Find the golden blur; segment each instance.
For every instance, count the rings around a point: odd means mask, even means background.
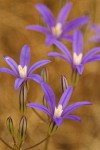
[[[53,51],[53,47],[45,47],[45,36],[41,33],[26,30],[25,27],[32,24],[40,24],[40,16],[38,12],[34,7],[36,3],[41,2],[46,4],[53,12],[56,17],[61,5],[65,0],[17,0],[0,0],[0,67],[8,67],[4,60],[2,56],[6,55],[11,57],[19,63],[19,58],[21,49],[24,44],[28,44],[31,48],[31,64],[42,59],[50,59],[47,57],[47,53]],[[82,122],[80,123],[66,119],[53,137],[51,137],[48,149],[49,150],[99,150],[100,148],[100,93],[100,62],[95,62],[90,64],[86,65],[84,72],[71,98],[70,103],[73,103],[77,101],[87,100],[92,102],[94,106],[89,106],[83,107],[74,112],[78,115],[82,118]],[[11,145],[13,145],[12,139],[7,130],[6,125],[6,120],[10,115],[12,118],[14,123],[16,138],[17,136],[17,132],[21,115],[19,112],[19,106],[18,91],[14,91],[14,83],[15,79],[11,76],[4,73],[0,73],[0,135],[5,141]],[[46,137],[46,133],[48,126],[43,122],[34,114],[30,108],[27,108],[26,113],[28,124],[27,138],[23,144],[23,149],[37,143]],[[61,95],[60,80],[60,76],[64,74],[67,78],[70,85],[71,83],[71,70],[69,64],[62,60],[58,59],[51,59],[54,61],[46,66],[49,73],[49,83],[53,89],[56,95],[58,101]],[[73,2],[73,7],[69,16],[68,20],[87,14],[91,17],[91,21],[99,24],[100,18],[100,0],[66,0],[66,2],[71,1]],[[42,103],[43,92],[38,84],[33,81],[29,81],[30,87],[28,98],[31,102],[37,102]],[[88,30],[86,24],[83,28],[82,26],[81,29],[84,33],[85,41],[85,52],[96,46],[100,46],[100,44],[94,44],[89,42],[90,36],[94,34],[89,30]],[[4,144],[0,141],[0,150],[10,150]],[[36,150],[43,150],[45,142],[39,146],[33,149]],[[71,51],[71,44],[65,42],[65,43]],[[41,68],[34,72],[40,74]],[[42,116],[46,118],[46,115],[38,111]]]

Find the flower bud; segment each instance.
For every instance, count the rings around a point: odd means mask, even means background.
[[[22,116],[21,120],[20,120],[18,134],[18,139],[21,141],[23,141],[26,135],[27,127],[27,120],[25,116]]]
[[[49,135],[53,135],[56,131],[58,127],[56,126],[55,122],[53,122],[51,121],[49,126],[48,133]]]
[[[46,68],[43,68],[41,72],[41,77],[42,77],[44,82],[47,82],[48,78],[48,73]]]
[[[61,86],[62,94],[68,87],[68,82],[65,76],[62,75],[61,78]]]
[[[6,121],[6,123],[8,130],[13,137],[14,134],[14,129],[13,122],[11,117],[8,117]]]

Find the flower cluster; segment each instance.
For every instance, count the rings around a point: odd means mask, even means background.
[[[17,89],[20,88],[19,96],[20,104],[20,109],[23,114],[19,124],[19,128],[18,133],[20,141],[19,145],[16,144],[14,136],[14,130],[13,121],[11,117],[8,117],[7,122],[8,127],[10,134],[11,134],[14,141],[14,148],[20,149],[26,135],[27,127],[27,119],[25,115],[25,110],[26,106],[37,109],[42,111],[49,116],[49,123],[53,124],[53,127],[58,127],[62,124],[64,119],[69,119],[77,121],[81,121],[80,117],[76,115],[73,115],[73,111],[74,111],[82,106],[86,105],[90,105],[93,103],[86,101],[76,102],[76,103],[69,105],[68,104],[75,87],[72,80],[72,85],[68,86],[68,82],[66,81],[65,77],[63,77],[62,86],[63,91],[60,99],[57,105],[55,95],[52,89],[48,83],[46,77],[47,79],[46,68],[42,73],[42,77],[39,75],[34,73],[35,70],[51,62],[51,60],[41,60],[35,63],[31,66],[30,65],[30,48],[28,45],[24,45],[21,52],[20,57],[20,61],[18,65],[12,58],[8,56],[4,56],[4,59],[11,69],[5,68],[0,68],[0,72],[4,72],[13,76],[16,78],[14,86],[16,90]],[[84,68],[85,64],[95,61],[100,61],[100,47],[96,47],[92,49],[86,54],[84,54],[84,42],[83,33],[78,29],[77,28],[83,25],[88,24],[90,20],[88,16],[82,16],[67,22],[66,21],[70,12],[72,7],[72,3],[70,2],[63,7],[58,15],[57,19],[55,20],[53,15],[51,11],[48,7],[41,3],[40,3],[36,5],[36,9],[38,10],[47,26],[35,25],[31,25],[26,27],[26,29],[31,30],[33,30],[44,33],[46,36],[46,45],[49,46],[53,44],[55,46],[63,53],[55,52],[49,52],[48,54],[49,58],[52,57],[58,57],[62,59],[63,59],[70,64],[72,71],[72,75],[82,75]],[[40,84],[44,93],[44,98],[46,102],[46,104],[31,103],[27,99],[27,95],[28,91],[26,87],[27,82],[29,79],[33,80]],[[100,40],[100,27],[99,27],[95,24],[91,25],[91,29],[95,31],[96,35],[90,39],[90,41],[95,42],[99,42]],[[72,46],[72,51],[69,50],[62,42],[62,40],[65,40],[71,42]],[[36,145],[26,149],[30,149],[38,145],[37,143]],[[39,142],[39,144],[41,143],[43,142]],[[74,77],[77,78],[77,76]]]
[[[68,62],[71,66],[74,73],[79,73],[77,74],[82,75],[84,69],[84,65],[87,63],[94,61],[99,61],[100,59],[100,47],[98,47],[94,48],[84,55],[83,48],[84,48],[83,37],[82,32],[79,30],[75,30],[76,28],[85,24],[89,22],[89,17],[87,16],[83,16],[75,19],[71,21],[66,23],[66,20],[72,7],[72,3],[70,2],[69,2],[62,8],[55,22],[54,17],[52,13],[49,8],[44,5],[40,3],[36,5],[36,9],[38,10],[46,24],[47,24],[47,27],[42,26],[38,25],[31,25],[26,27],[26,29],[31,30],[33,30],[44,33],[46,36],[46,45],[50,45],[53,44],[59,48],[62,52],[64,55],[61,54],[57,52],[52,52],[48,53],[48,56],[53,57],[59,57],[62,59],[63,59]],[[41,109],[39,110],[41,110],[50,116],[52,120],[57,126],[61,125],[62,122],[64,118],[67,118],[80,121],[79,120],[81,119],[78,117],[73,115],[69,115],[72,111],[83,105],[87,105],[92,103],[86,102],[79,102],[71,105],[66,108],[66,105],[68,102],[72,93],[73,89],[71,86],[67,88],[61,97],[57,107],[56,106],[56,102],[54,94],[51,88],[46,84],[45,85],[42,91],[44,91],[46,100],[49,106],[49,109],[48,109],[44,106],[39,104],[35,104],[33,103],[26,105],[33,108]],[[64,39],[72,42],[72,48],[73,46],[72,54],[72,56],[70,52],[67,48],[61,41],[61,39]],[[71,31],[75,29],[74,34],[70,34],[70,30]],[[95,27],[95,28],[95,31],[100,30]],[[43,86],[44,84],[44,83],[42,84]]]

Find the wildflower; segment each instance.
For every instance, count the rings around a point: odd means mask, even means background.
[[[56,126],[60,126],[65,118],[74,120],[79,121],[81,120],[80,117],[76,116],[77,115],[72,115],[71,113],[78,108],[84,105],[91,105],[91,102],[83,101],[85,102],[77,102],[66,107],[66,105],[67,105],[69,101],[73,91],[73,87],[71,86],[68,87],[62,95],[59,102],[57,106],[56,105],[56,99],[54,93],[50,87],[47,83],[42,83],[44,94],[49,107],[50,108],[48,108],[43,105],[35,103],[31,103],[27,104],[27,106],[38,109],[42,111],[48,115],[49,115],[52,120],[56,125]]]
[[[100,59],[100,54],[97,53],[100,53],[100,47],[97,47],[91,50],[84,56],[83,55],[83,37],[81,31],[77,30],[77,32],[76,30],[73,36],[73,52],[72,57],[68,49],[60,42],[56,40],[55,39],[54,43],[64,54],[64,56],[61,54],[57,52],[52,52],[48,54],[48,56],[53,57],[59,57],[63,59],[69,63],[70,63],[74,72],[78,72],[80,76],[83,73],[84,67],[85,64],[91,62],[95,61],[99,61]]]
[[[4,59],[8,65],[9,65],[12,70],[11,70],[7,68],[0,68],[0,72],[5,72],[14,76],[18,79],[15,80],[15,86],[14,84],[15,89],[18,89],[20,85],[24,82],[25,82],[29,79],[31,79],[39,83],[41,83],[43,80],[40,76],[36,74],[32,74],[35,70],[44,65],[52,61],[48,60],[42,60],[37,62],[30,67],[29,68],[30,60],[30,49],[28,45],[24,45],[21,52],[20,57],[20,63],[18,66],[17,64],[12,58],[8,56],[4,56]]]
[[[33,30],[44,33],[46,36],[46,45],[48,45],[48,46],[52,44],[53,44],[53,40],[55,39],[59,40],[64,39],[72,42],[73,41],[73,37],[69,32],[82,25],[86,24],[89,20],[90,19],[86,16],[83,16],[72,20],[66,23],[67,22],[65,22],[68,17],[69,14],[72,7],[72,3],[70,2],[66,4],[61,10],[56,20],[54,20],[54,17],[52,13],[48,7],[40,3],[36,5],[36,9],[37,9],[43,18],[44,21],[47,25],[47,27],[45,27],[38,25],[31,25],[26,27],[26,29]]]
[[[92,42],[100,42],[100,26],[99,26],[95,24],[93,24],[91,28],[95,33],[95,34],[97,34],[90,38],[91,43]]]

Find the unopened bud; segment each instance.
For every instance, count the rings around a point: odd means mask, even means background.
[[[41,72],[41,77],[42,77],[44,82],[47,82],[48,78],[48,72],[46,68],[43,68]]]
[[[61,86],[62,94],[68,87],[68,82],[65,76],[62,75],[61,78]]]
[[[13,122],[11,117],[8,117],[6,121],[6,124],[9,132],[13,137],[14,133],[14,129]]]
[[[23,141],[26,135],[27,127],[27,120],[25,116],[23,116],[20,121],[19,126],[18,135],[18,139],[21,141]]]
[[[55,122],[53,122],[51,121],[49,126],[48,133],[49,135],[53,135],[56,131],[58,127],[56,126]]]

